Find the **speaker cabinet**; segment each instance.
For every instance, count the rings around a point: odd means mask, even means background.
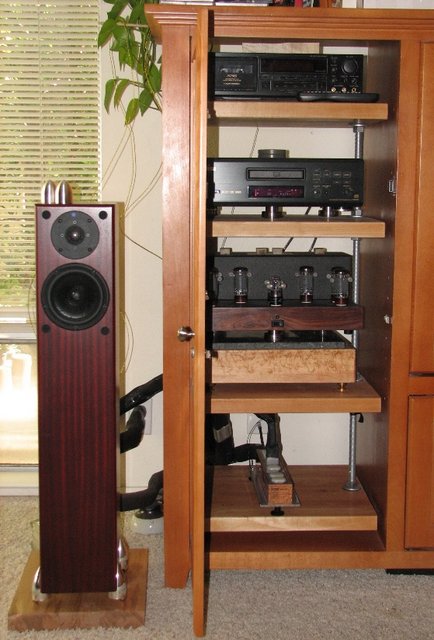
[[[42,593],[108,592],[116,590],[118,533],[117,528],[119,435],[118,334],[117,328],[118,306],[118,255],[117,232],[118,212],[115,205],[36,205],[37,324],[38,366],[40,536],[40,579]]]

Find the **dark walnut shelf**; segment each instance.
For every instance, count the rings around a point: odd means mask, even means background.
[[[319,301],[312,304],[303,304],[297,301],[288,300],[278,307],[272,307],[265,303],[257,304],[253,301],[241,306],[224,300],[218,302],[216,306],[212,306],[212,331],[270,330],[270,329],[277,320],[282,323],[281,327],[285,330],[351,330],[363,328],[363,319],[364,315],[362,306],[353,304],[343,307],[339,307],[325,301]]]

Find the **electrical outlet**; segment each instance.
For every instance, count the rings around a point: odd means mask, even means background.
[[[266,422],[262,421],[254,414],[248,414],[247,419],[247,436],[259,435],[259,427],[258,429],[259,424],[262,424],[263,431],[265,434],[264,426],[266,430]]]
[[[145,402],[143,406],[145,407],[146,411],[146,413],[144,435],[150,435],[152,432],[152,398]]]

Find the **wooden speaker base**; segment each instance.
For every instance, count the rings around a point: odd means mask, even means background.
[[[36,604],[32,599],[32,584],[34,575],[39,565],[39,553],[32,550],[8,613],[8,629],[17,631],[38,630],[49,630],[63,628],[117,627],[122,628],[144,626],[147,584],[148,549],[129,549],[127,578],[128,590],[124,601],[111,600],[106,593],[89,593],[57,594],[49,595],[45,601]]]

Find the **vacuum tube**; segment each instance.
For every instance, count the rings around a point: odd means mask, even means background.
[[[280,276],[274,275],[267,280],[263,282],[268,290],[268,301],[270,306],[281,306],[283,302],[283,289],[286,288],[286,283],[283,282]]]
[[[213,305],[215,305],[219,298],[220,286],[223,280],[223,274],[216,268],[212,268],[208,274],[208,290],[210,295],[208,299],[211,299]]]
[[[234,302],[238,304],[246,304],[248,297],[248,279],[251,275],[251,274],[246,267],[241,266],[239,267],[235,267],[229,275],[234,278]]]
[[[352,278],[347,270],[341,267],[333,267],[330,274],[327,274],[331,284],[331,302],[337,306],[347,306],[349,301],[349,283],[352,282]]]
[[[313,300],[313,295],[314,279],[317,275],[312,266],[300,266],[299,271],[295,274],[299,281],[299,290],[300,302],[304,304],[311,304]]]

